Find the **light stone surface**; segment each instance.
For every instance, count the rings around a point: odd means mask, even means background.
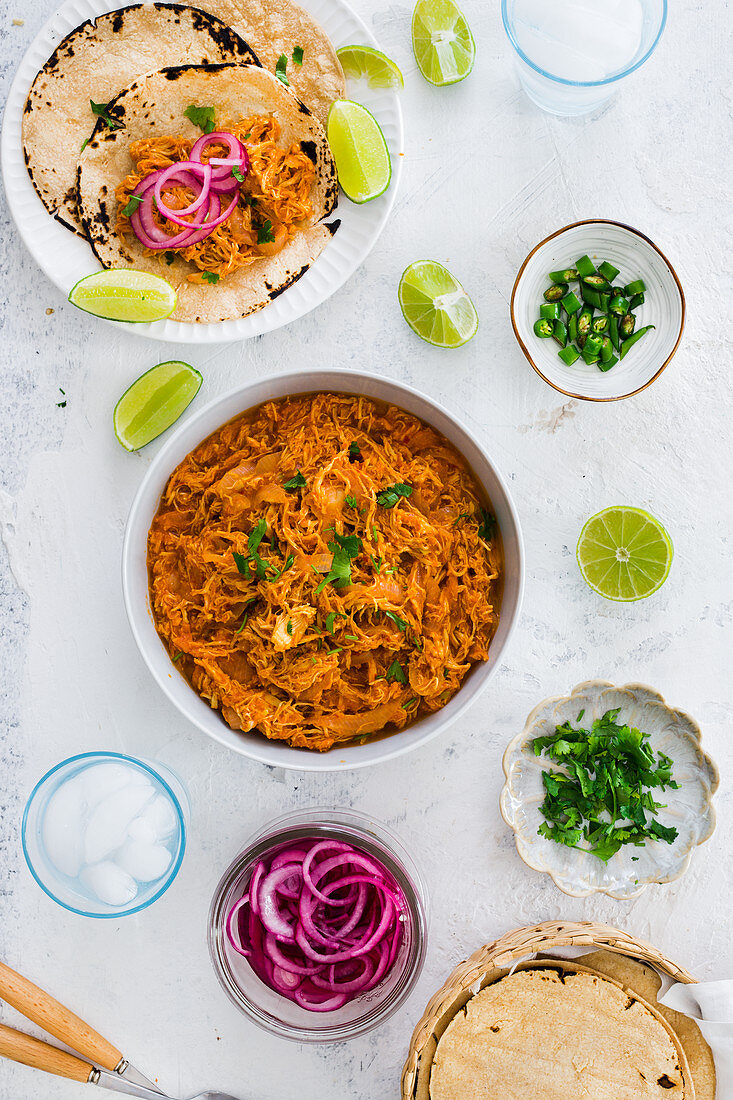
[[[564,122],[540,114],[520,92],[495,2],[463,0],[479,47],[475,71],[464,84],[441,90],[425,85],[411,57],[409,3],[354,0],[354,5],[405,73],[406,151],[402,189],[387,230],[362,269],[325,306],[286,330],[243,344],[198,351],[150,343],[79,314],[39,272],[22,246],[2,200],[0,380],[0,643],[0,956],[69,1003],[176,1096],[215,1086],[245,1100],[379,1100],[398,1097],[399,1074],[411,1032],[428,998],[458,960],[508,929],[550,918],[599,919],[646,937],[701,977],[733,976],[733,815],[726,757],[732,720],[730,498],[731,300],[731,39],[724,4],[676,0],[659,51],[612,105],[590,118]],[[242,380],[304,365],[362,366],[412,384],[443,402],[484,439],[513,491],[526,538],[528,573],[522,624],[487,692],[460,724],[422,751],[365,773],[305,776],[258,766],[211,743],[179,717],[148,676],[126,624],[118,574],[123,525],[136,488],[159,443],[130,456],[114,441],[110,412],[125,386],[157,361],[184,356],[206,379],[196,407]],[[431,894],[432,924],[427,966],[411,1001],[383,1029],[344,1046],[298,1048],[259,1031],[235,1012],[219,989],[206,953],[207,905],[220,874],[252,829],[292,807],[347,804],[387,821],[421,857]],[[633,903],[570,899],[521,863],[498,811],[502,750],[536,702],[591,677],[648,682],[701,723],[707,748],[722,768],[718,829],[681,882],[649,890]],[[670,257],[688,294],[688,326],[677,358],[653,387],[634,399],[605,406],[564,400],[530,371],[512,336],[507,305],[516,270],[530,247],[558,226],[593,215],[619,219],[646,232]],[[188,781],[195,812],[182,874],[164,899],[138,917],[99,923],[67,914],[42,895],[26,870],[19,844],[20,817],[29,789],[45,770],[72,752],[106,748],[160,758]],[[584,585],[573,558],[578,531],[589,514],[619,501],[646,508],[663,520],[675,543],[675,563],[663,590],[639,606],[606,604]],[[482,318],[478,335],[463,351],[444,352],[421,343],[404,325],[395,296],[398,278],[409,261],[428,256],[446,263],[470,290]],[[0,0],[0,70],[5,91],[25,48],[52,10],[51,0]],[[83,1088],[4,1063],[0,1068],[1,1100],[70,1100],[88,1095]],[[2,1005],[0,1019],[13,1025],[18,1019]]]

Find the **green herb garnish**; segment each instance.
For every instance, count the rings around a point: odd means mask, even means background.
[[[283,485],[284,489],[289,492],[293,492],[306,486],[306,481],[299,469],[295,476],[288,480]]]
[[[303,62],[304,54],[304,50],[301,46],[296,46],[293,51],[292,58],[293,62],[298,65],[301,66]]]
[[[359,446],[354,440],[349,444],[348,455],[350,462],[353,463],[362,459],[362,454]]]
[[[537,756],[544,754],[564,769],[542,771],[545,797],[540,809],[546,820],[539,827],[539,834],[553,841],[588,852],[606,862],[627,843],[640,847],[649,839],[659,839],[671,844],[679,834],[676,828],[663,826],[654,815],[665,805],[654,800],[652,790],[678,789],[679,785],[672,777],[672,760],[661,752],[655,758],[647,733],[617,722],[618,708],[606,712],[601,719],[594,720],[590,731],[571,727],[567,721],[550,736],[533,738],[531,744]]]
[[[245,177],[240,170],[235,164],[232,168],[232,174],[236,180],[240,183],[245,183]]]
[[[289,86],[289,81],[286,74],[287,64],[287,57],[285,54],[281,54],[277,61],[275,71],[276,76],[284,85]]]
[[[400,498],[407,498],[412,494],[413,490],[411,486],[403,483],[398,483],[387,488],[377,493],[377,503],[383,507],[387,508],[391,508],[395,506]]]
[[[214,285],[218,283],[220,278],[219,274],[213,272],[205,271],[202,274],[202,279],[208,283]]]
[[[108,109],[109,104],[97,103],[90,99],[90,104],[92,113],[102,118],[108,127],[113,130],[121,128],[121,123],[109,116]]]
[[[496,517],[485,509],[483,507],[480,512],[481,516],[481,521],[478,532],[480,538],[485,541],[489,541],[492,537],[496,526]]]
[[[388,682],[397,682],[401,684],[407,684],[407,677],[398,659],[395,660],[386,671],[386,675],[385,677]]]
[[[131,195],[128,202],[122,211],[123,215],[130,217],[137,209],[142,201],[143,201],[142,196],[136,195]]]
[[[80,151],[81,152],[83,153],[89,143],[90,139],[88,136],[83,142]]]
[[[385,610],[384,613],[401,631],[405,631],[407,627],[407,622],[391,611]]]
[[[272,223],[268,218],[262,225],[258,226],[258,243],[272,243],[275,239],[275,235]]]
[[[212,106],[202,107],[198,107],[192,104],[184,110],[183,114],[196,126],[206,134],[212,133],[215,128],[215,108]]]
[[[316,593],[320,593],[329,582],[338,588],[351,583],[351,561],[358,556],[362,548],[362,540],[355,535],[343,535],[334,534],[334,541],[328,543],[328,548],[332,551],[333,555],[330,571],[323,579],[316,589]]]
[[[345,502],[349,507],[356,508],[358,507],[356,499],[353,495],[349,494],[345,498]]]

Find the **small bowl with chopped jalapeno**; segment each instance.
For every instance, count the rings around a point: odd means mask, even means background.
[[[716,766],[702,750],[700,729],[689,716],[668,706],[660,694],[642,684],[629,684],[619,687],[601,680],[581,683],[567,696],[553,697],[539,704],[529,715],[524,730],[510,742],[502,761],[506,778],[500,801],[502,817],[514,831],[518,854],[530,868],[548,873],[561,891],[577,898],[600,892],[621,900],[637,897],[650,883],[666,883],[678,879],[686,871],[695,848],[710,838],[715,827],[713,797],[720,783]]]
[[[512,293],[511,314],[513,329],[525,357],[544,381],[565,395],[584,400],[609,401],[631,396],[648,387],[663,371],[677,350],[685,324],[685,298],[678,277],[667,259],[651,240],[634,228],[613,221],[592,220],[568,225],[545,239],[530,252],[519,270]]]

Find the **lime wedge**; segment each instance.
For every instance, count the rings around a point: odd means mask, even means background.
[[[125,269],[111,269],[97,272],[82,279],[73,287],[69,295],[69,301],[80,309],[96,316],[112,320],[142,323],[161,320],[169,316],[175,308],[177,296],[172,286],[161,277],[141,271]]]
[[[384,136],[375,118],[365,107],[350,100],[337,100],[330,107],[327,122],[327,135],[336,163],[341,189],[351,201],[360,204],[370,201],[385,192],[391,182],[391,160]]]
[[[347,78],[354,79],[360,79],[366,77],[369,86],[373,88],[404,88],[404,82],[402,74],[398,67],[388,56],[369,46],[350,45],[337,49],[337,54]]]
[[[584,579],[593,590],[608,599],[627,602],[643,599],[659,589],[669,574],[673,556],[673,544],[661,523],[643,509],[615,506],[603,510],[590,518],[581,532],[576,553],[578,564]]]
[[[453,0],[418,0],[413,13],[412,32],[413,51],[420,71],[427,81],[434,85],[443,86],[459,82],[469,75],[473,67],[475,56],[475,44],[467,21]]]
[[[478,327],[478,316],[472,301],[461,285],[447,269],[439,263],[427,260],[414,262],[405,270],[400,281],[398,295],[403,315],[409,326],[424,340],[439,347],[452,348],[460,347],[474,336]]]
[[[202,375],[187,363],[178,361],[168,361],[155,366],[139,377],[125,392],[115,406],[113,417],[115,434],[123,447],[129,451],[136,451],[154,439],[171,426],[180,416],[196,395],[202,383]]]

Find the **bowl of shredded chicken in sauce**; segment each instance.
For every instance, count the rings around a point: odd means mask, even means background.
[[[128,520],[123,556],[124,596],[133,634],[153,677],[185,716],[210,736],[247,756],[272,765],[321,771],[357,767],[390,759],[424,743],[455,721],[487,683],[518,620],[523,580],[522,542],[518,519],[506,487],[480,443],[445,410],[406,386],[364,373],[311,370],[249,384],[219,398],[181,426],[156,456],[139,490]]]

